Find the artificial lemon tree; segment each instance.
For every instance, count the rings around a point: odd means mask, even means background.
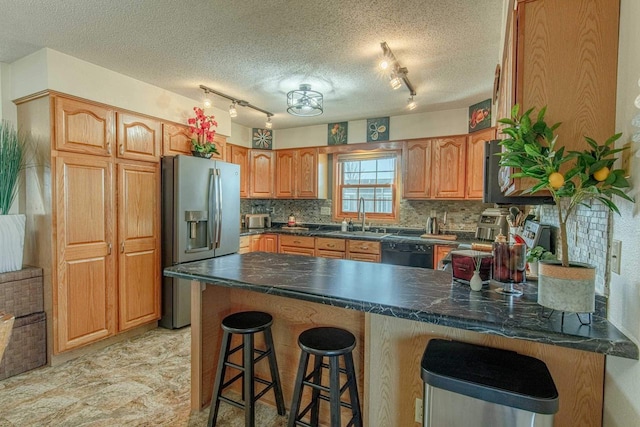
[[[535,184],[523,193],[531,194],[545,190],[549,191],[558,208],[558,217],[562,249],[562,266],[569,267],[567,231],[566,221],[579,204],[591,207],[585,203],[594,199],[600,201],[612,211],[620,213],[612,198],[615,195],[627,200],[634,201],[620,189],[630,187],[623,169],[612,169],[616,159],[614,155],[626,148],[615,148],[614,142],[623,134],[615,134],[601,145],[591,138],[585,137],[589,149],[582,151],[570,151],[565,153],[564,147],[557,147],[558,136],[553,133],[561,123],[548,126],[544,119],[546,107],[540,109],[535,122],[530,118],[533,108],[519,116],[519,106],[515,105],[511,112],[511,118],[502,118],[498,122],[509,125],[501,131],[508,136],[499,143],[504,147],[501,156],[500,165],[518,168],[518,172],[511,175],[515,178],[526,177],[534,180]],[[566,162],[568,167],[560,168]]]

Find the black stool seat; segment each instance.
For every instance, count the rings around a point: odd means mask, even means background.
[[[260,332],[271,326],[273,322],[272,316],[268,313],[256,311],[246,311],[232,314],[224,318],[222,322],[222,328],[230,333],[239,334],[251,334]]]
[[[351,333],[343,329],[332,327],[317,327],[302,332],[297,340],[302,351],[295,383],[288,427],[303,426],[312,427],[319,426],[320,400],[327,401],[330,407],[330,427],[341,427],[341,408],[348,408],[351,412],[351,418],[347,426],[363,427],[352,352],[356,344],[356,337]],[[304,386],[311,388],[311,402],[300,410]],[[322,369],[328,370],[329,386],[323,385],[322,380]],[[307,373],[310,355],[314,355],[311,373]],[[344,402],[340,397],[347,391],[350,399]],[[344,384],[340,384],[340,374],[346,377]],[[340,367],[339,360],[342,356],[345,368]],[[309,413],[309,421],[304,420]],[[328,362],[323,362],[326,357]]]
[[[356,342],[355,336],[351,333],[343,329],[332,327],[319,327],[304,331],[300,335],[298,341],[299,345],[303,351],[316,355],[325,356],[339,356],[350,352],[355,348]]]
[[[213,390],[208,426],[212,427],[216,425],[220,402],[224,402],[243,409],[245,413],[245,427],[255,427],[255,402],[273,389],[275,397],[278,414],[284,415],[286,411],[281,387],[271,329],[273,318],[270,314],[256,311],[233,313],[222,320],[223,335]],[[242,380],[242,401],[236,401],[227,396],[223,395],[223,391],[238,380]],[[255,366],[261,359],[268,359],[271,381],[254,376]],[[265,349],[257,349],[254,345],[254,335],[261,332],[264,334]],[[242,335],[242,343],[234,348],[231,347],[232,334]],[[230,357],[240,350],[242,354],[241,364],[232,362]],[[225,382],[227,368],[231,368],[240,371]],[[256,394],[256,383],[262,384],[261,390]]]

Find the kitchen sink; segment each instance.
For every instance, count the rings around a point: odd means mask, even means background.
[[[371,231],[341,231],[337,230],[339,231],[332,231],[326,234],[344,235],[347,236],[357,236],[376,237],[380,238],[385,237],[391,235],[391,233],[386,233]]]

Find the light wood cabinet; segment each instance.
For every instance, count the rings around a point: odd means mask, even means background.
[[[251,236],[250,237],[250,252],[255,252],[260,251],[260,249],[261,235],[253,235]]]
[[[213,139],[213,142],[216,146],[218,153],[214,153],[211,158],[215,160],[219,160],[228,161],[228,159],[226,156],[226,136],[216,133]]]
[[[483,196],[484,180],[484,156],[485,146],[487,142],[495,139],[495,128],[490,128],[470,134],[467,139],[466,179],[465,196],[466,199],[476,199],[481,200]]]
[[[167,156],[180,155],[191,155],[192,148],[191,139],[191,134],[187,125],[183,125],[168,123],[163,123],[163,155]]]
[[[315,256],[320,257],[340,259],[346,259],[346,239],[330,238],[316,237],[315,246]]]
[[[437,199],[461,199],[465,197],[466,163],[466,139],[463,135],[456,137],[440,138],[432,140],[433,197]]]
[[[54,120],[55,126],[55,149],[64,151],[105,156],[111,156],[114,148],[116,139],[115,128],[115,113],[113,109],[102,105],[87,103],[79,100],[62,97],[55,97],[53,101],[55,116]]]
[[[55,277],[53,299],[54,352],[57,353],[81,346],[113,335],[116,331],[116,313],[115,258],[112,254],[114,244],[113,201],[113,163],[108,159],[95,156],[65,154],[55,158],[54,167],[55,188],[54,193],[56,251],[53,258],[52,273]]]
[[[352,260],[375,262],[380,262],[381,255],[381,246],[380,242],[353,240],[347,240],[347,259]]]
[[[162,136],[162,123],[157,120],[128,113],[117,112],[117,145],[118,143],[117,157],[124,159],[159,162]]]
[[[517,1],[517,9],[509,16],[502,67],[505,89],[500,91],[498,106],[499,118],[509,115],[509,110],[514,103],[520,104],[522,112],[534,107],[538,110],[544,106],[548,108],[546,117],[547,123],[563,122],[557,130],[559,144],[567,150],[582,150],[588,148],[583,136],[590,136],[600,143],[615,133],[616,89],[620,2],[605,0],[578,0],[567,2],[548,0],[531,1]],[[502,188],[509,196],[518,194],[531,185],[523,180],[510,178],[512,172],[508,168],[502,175]]]
[[[274,253],[278,252],[278,234],[262,234],[260,242],[260,251]]]
[[[160,171],[159,164],[133,164],[121,163],[117,165],[118,171],[118,231],[119,253],[118,262],[119,330],[123,331],[156,320],[160,317],[160,246],[159,242],[160,230],[160,200],[157,196],[160,192]]]
[[[315,237],[301,236],[279,235],[279,253],[299,255],[310,256],[315,256]]]
[[[434,245],[434,249],[433,262],[434,269],[441,270],[443,267],[442,261],[454,248],[453,246],[445,245]]]
[[[240,198],[248,198],[250,193],[249,186],[250,181],[249,177],[250,173],[249,166],[249,150],[248,148],[231,144],[226,144],[226,161],[236,164],[240,166]]]
[[[327,158],[326,154],[319,154],[318,148],[303,148],[299,149],[276,150],[276,185],[275,196],[278,198],[306,198],[310,199],[319,198],[327,198],[326,182]]]
[[[274,193],[274,170],[275,164],[273,151],[269,150],[261,150],[251,149],[249,152],[249,164],[250,190],[249,197],[256,198],[272,198]]]
[[[240,236],[239,240],[239,248],[238,253],[241,254],[247,253],[251,252],[251,236],[247,235],[243,236]]]
[[[407,199],[426,199],[431,198],[431,189],[432,175],[431,171],[432,153],[432,140],[424,139],[426,140],[418,140],[408,141],[403,148],[403,197]]]

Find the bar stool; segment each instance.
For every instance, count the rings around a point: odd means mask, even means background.
[[[277,409],[279,415],[285,415],[285,408],[271,331],[273,320],[271,314],[255,311],[234,313],[224,318],[222,322],[223,336],[212,397],[212,401],[208,423],[209,427],[215,426],[217,418],[220,402],[224,402],[245,410],[245,427],[255,427],[255,402],[262,397],[270,390],[274,390]],[[242,377],[242,396],[243,402],[236,401],[222,395],[223,390]],[[255,364],[266,357],[268,358],[271,377],[271,382],[254,376],[254,371]],[[254,348],[254,333],[263,332],[266,346],[265,350]],[[242,349],[242,366],[229,361],[230,356]],[[242,343],[231,350],[231,342],[232,334],[241,334],[243,338]],[[234,368],[240,372],[228,381],[224,382],[227,367]],[[261,391],[255,394],[255,381],[267,386]],[[254,354],[259,356],[254,358]]]
[[[332,327],[319,327],[307,330],[301,333],[298,340],[298,344],[302,350],[293,395],[288,427],[303,426],[318,426],[320,399],[329,402],[331,427],[341,427],[341,406],[351,409],[352,417],[347,425],[362,427],[362,419],[352,354],[356,344],[355,336],[346,330]],[[304,385],[312,388],[311,402],[300,412],[300,407]],[[329,369],[329,387],[321,385],[322,369]],[[310,354],[314,354],[313,369],[307,376],[307,371]],[[341,395],[349,389],[349,403],[341,400]],[[341,387],[339,373],[346,374],[346,381]],[[310,423],[304,422],[303,418],[311,410]],[[343,356],[344,368],[339,367],[339,356]],[[328,357],[328,364],[324,363],[324,357]]]

